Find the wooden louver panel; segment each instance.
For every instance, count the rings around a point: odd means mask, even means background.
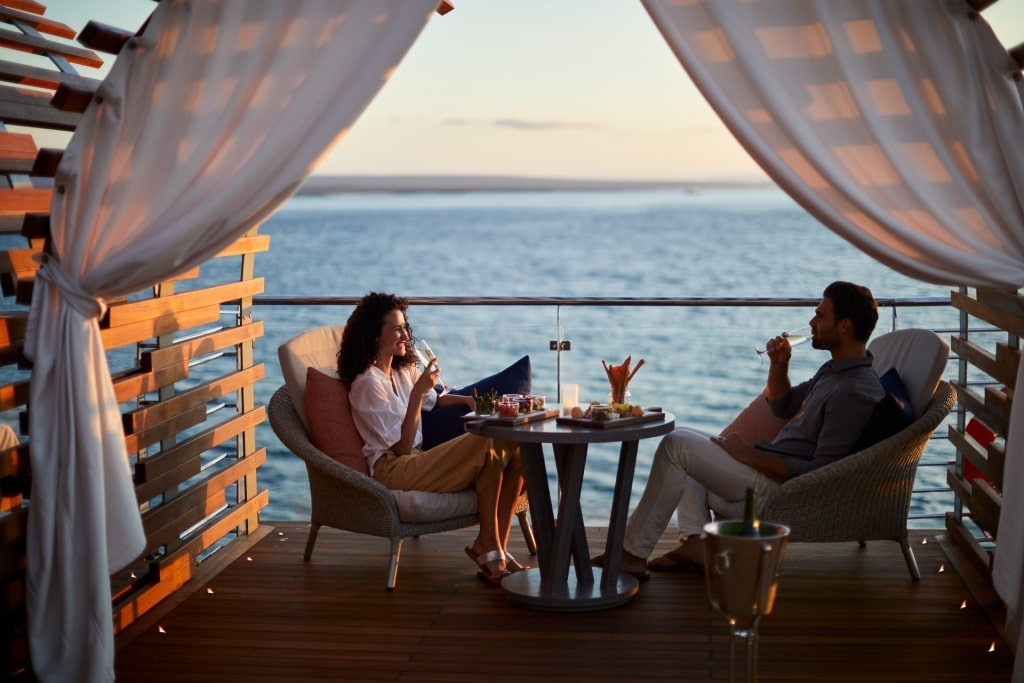
[[[110,303],[109,314],[101,323],[101,334],[126,429],[125,440],[148,539],[146,554],[111,578],[115,628],[119,630],[132,623],[190,579],[210,571],[204,560],[213,550],[241,542],[259,527],[258,512],[267,505],[268,495],[256,487],[256,475],[267,454],[255,441],[255,428],[265,421],[265,409],[252,403],[253,385],[263,377],[263,366],[253,361],[252,347],[263,334],[263,324],[251,319],[252,297],[263,291],[263,280],[252,277],[254,255],[269,248],[269,238],[252,233],[237,240],[214,259],[241,259],[242,268],[209,268],[204,264],[166,283]],[[0,649],[0,680],[29,667],[25,605],[25,553],[32,473],[30,463],[31,439],[27,432],[32,370],[22,354],[28,314],[38,266],[33,257],[50,243],[51,180],[64,150],[54,146],[48,131],[73,131],[101,79],[92,69],[103,63],[95,51],[115,50],[131,33],[92,23],[76,45],[74,29],[44,14],[46,7],[32,0],[0,0],[0,233],[6,241],[0,252],[0,293],[5,307],[0,312],[0,430],[9,428],[20,443],[0,449]],[[53,67],[41,66],[39,56],[52,58]],[[67,64],[85,67],[81,75]]]
[[[961,376],[968,380],[955,383],[964,418],[949,429],[949,437],[957,451],[957,463],[947,469],[947,482],[963,506],[964,514],[946,513],[946,527],[951,537],[968,555],[983,574],[990,577],[995,554],[998,550],[998,524],[1001,507],[1001,489],[1004,478],[1005,444],[1021,352],[1018,341],[1024,332],[1024,299],[1018,293],[978,288],[974,293],[952,292],[952,305],[964,313],[967,321],[959,335],[953,337],[951,346],[961,365]]]

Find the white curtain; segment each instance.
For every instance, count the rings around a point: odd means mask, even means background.
[[[112,388],[97,322],[107,299],[135,292],[199,265],[270,215],[306,178],[324,152],[347,130],[390,75],[437,7],[437,0],[164,0],[156,8],[145,31],[121,52],[70,142],[57,175],[52,211],[52,256],[43,260],[34,291],[25,353],[33,360],[30,420],[32,483],[28,530],[27,599],[31,660],[40,681],[113,681],[114,646],[109,576],[140,555],[146,544],[128,465],[119,409]]]
[[[864,0],[856,3],[827,0],[641,0],[689,75],[734,135],[774,181],[823,224],[881,262],[906,275],[936,284],[1014,289],[1024,286],[1024,106],[1024,90],[1017,65],[988,26],[963,0]],[[1013,613],[1020,615],[1024,546],[1024,401],[1015,401],[1011,415],[995,571],[996,586]],[[1014,681],[1024,682],[1024,661],[1016,667]],[[1024,363],[1016,385],[1024,387]]]

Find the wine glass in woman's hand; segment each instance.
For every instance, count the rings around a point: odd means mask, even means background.
[[[427,368],[432,360],[436,360],[436,356],[431,349],[428,343],[420,339],[414,339],[412,347],[418,358],[423,369]],[[438,376],[437,383],[441,388],[441,394],[447,393],[448,389],[440,377],[440,370],[438,367]]]

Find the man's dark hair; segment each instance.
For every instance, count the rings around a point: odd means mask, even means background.
[[[867,342],[878,321],[878,315],[877,304],[870,290],[866,287],[843,281],[835,281],[824,290],[823,296],[829,299],[833,304],[836,323],[843,319],[848,319],[853,323],[856,338],[863,342]]]

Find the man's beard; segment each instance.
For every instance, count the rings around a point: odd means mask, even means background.
[[[838,337],[827,338],[825,337],[820,337],[816,335],[812,335],[811,343],[813,348],[820,350],[832,350],[836,348],[840,345],[840,341]]]

